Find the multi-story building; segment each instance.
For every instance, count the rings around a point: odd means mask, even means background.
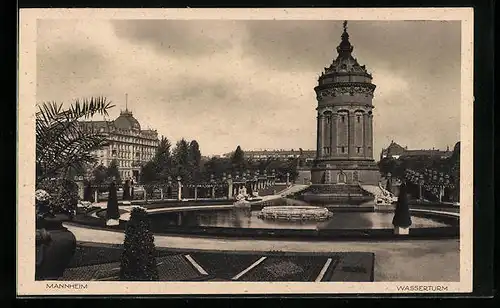
[[[415,157],[436,158],[445,159],[451,156],[453,152],[449,150],[449,145],[446,150],[432,149],[422,149],[408,150],[407,146],[403,147],[393,141],[391,143],[387,148],[382,149],[380,155],[380,159],[388,158],[392,158],[396,159],[410,157]]]
[[[159,142],[158,134],[156,130],[146,129],[142,129],[137,119],[133,118],[133,113],[127,109],[120,111],[120,116],[113,121],[83,121],[82,124],[86,125],[98,130],[106,135],[107,142],[105,146],[93,153],[97,159],[98,162],[104,166],[109,166],[112,160],[116,160],[121,177],[123,179],[132,178],[135,182],[139,181],[141,166],[152,159],[158,146]]]

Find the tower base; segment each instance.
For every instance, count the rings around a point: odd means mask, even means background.
[[[378,185],[380,178],[380,173],[377,164],[372,160],[316,160],[314,166],[311,170],[311,177],[312,185],[301,194],[301,199],[308,202],[326,204],[335,204],[350,207],[374,207],[374,196],[370,193],[364,190],[360,185]]]
[[[325,160],[317,159],[311,171],[311,178],[312,184],[352,184],[356,185],[360,184],[365,185],[378,185],[381,177],[378,167],[374,160]]]

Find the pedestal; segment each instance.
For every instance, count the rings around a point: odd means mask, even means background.
[[[107,219],[106,226],[115,226],[119,225],[119,220],[115,219],[109,219],[108,221]]]
[[[408,235],[409,233],[409,226],[408,228],[398,227],[394,227],[394,234],[397,235]]]

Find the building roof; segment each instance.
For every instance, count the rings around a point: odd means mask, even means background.
[[[387,148],[382,150],[382,154],[389,155],[399,155],[403,154],[406,150],[405,148],[398,144],[393,141],[391,141],[391,143]]]
[[[401,156],[409,157],[410,156],[449,156],[453,153],[451,151],[433,150],[406,150]]]
[[[119,116],[114,122],[114,126],[119,129],[132,130],[141,130],[141,128],[139,122],[133,116],[132,112],[126,109],[125,111],[121,111]]]
[[[443,157],[450,157],[454,153],[448,149],[444,150],[434,149],[422,149],[408,150],[407,147],[403,147],[391,140],[391,144],[386,148],[382,150],[381,156],[389,156],[412,157],[421,156],[434,157],[438,156]]]
[[[348,74],[363,75],[367,76],[371,78],[371,75],[367,71],[365,65],[361,66],[358,62],[357,59],[352,56],[352,53],[354,48],[351,44],[349,40],[349,35],[347,31],[347,21],[344,21],[343,26],[344,30],[341,36],[341,41],[337,48],[338,56],[328,68],[325,68],[322,78],[325,75]]]

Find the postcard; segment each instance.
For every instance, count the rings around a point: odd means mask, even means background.
[[[473,12],[472,8],[270,9],[21,9],[19,23],[17,295],[172,295],[361,294],[466,293],[472,291],[473,185]]]

